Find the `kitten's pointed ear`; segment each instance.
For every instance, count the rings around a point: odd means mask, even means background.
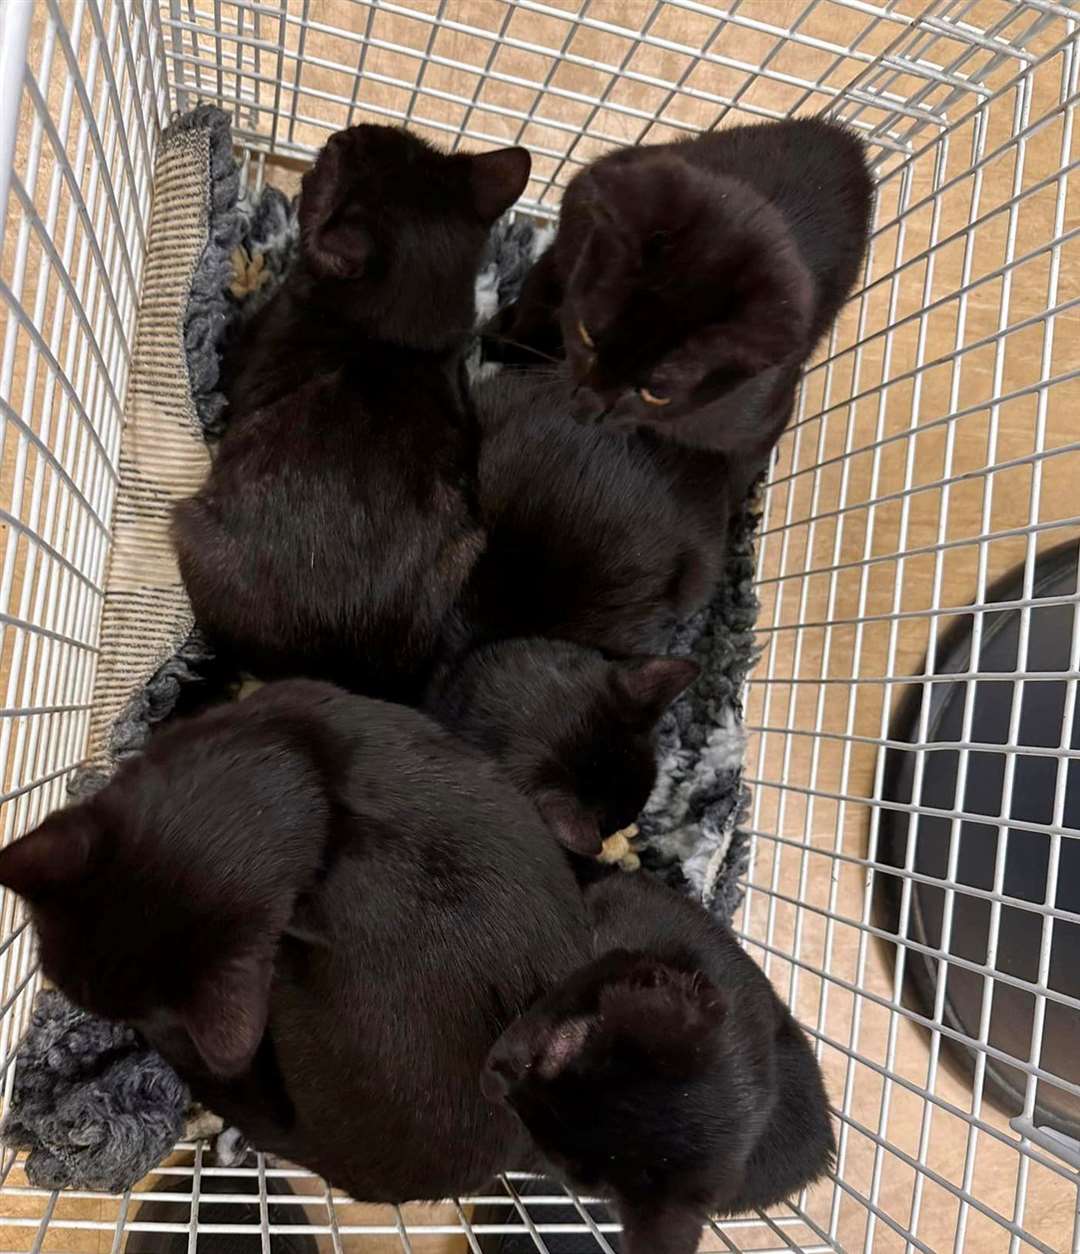
[[[540,1080],[549,1081],[559,1076],[581,1052],[597,1022],[595,1016],[577,1016],[560,1021],[542,1020],[527,1016],[510,1025],[492,1048],[488,1056],[482,1079],[482,1088],[489,1100],[503,1100],[520,1082]]]
[[[265,1030],[269,1011],[269,998],[273,969],[272,955],[267,954],[242,954],[221,964],[202,978],[181,1014],[182,1021],[210,1073],[221,1078],[229,1078],[241,1074],[251,1062]]]
[[[321,277],[352,279],[361,277],[370,264],[374,250],[374,242],[364,223],[362,207],[355,198],[350,198],[348,186],[344,183],[344,165],[350,150],[344,138],[332,137],[312,168],[304,175],[298,210],[301,252],[315,273]]]
[[[687,972],[650,958],[642,957],[633,968],[608,984],[600,994],[600,1017],[610,1031],[624,1038],[633,1039],[659,1063],[678,1066],[683,1060],[692,1062],[697,1046],[724,1021],[727,1005],[724,994],[701,971]]]
[[[699,1247],[707,1215],[685,1203],[670,1201],[645,1201],[632,1205],[622,1202],[618,1203],[618,1213],[623,1226],[622,1248],[625,1254],[695,1254]]]
[[[86,872],[96,831],[93,821],[81,809],[73,812],[61,812],[48,818],[36,829],[0,851],[0,883],[33,902],[58,892],[78,881]]]
[[[565,1020],[552,1026],[547,1034],[538,1053],[536,1065],[539,1076],[549,1081],[562,1073],[566,1068],[582,1051],[596,1020],[586,1015]]]
[[[614,664],[614,681],[617,689],[631,708],[651,722],[659,718],[668,705],[698,678],[700,671],[699,664],[688,658],[660,657],[634,657]]]
[[[561,793],[546,793],[537,798],[536,804],[544,821],[560,845],[576,853],[586,856],[597,856],[602,848],[602,840],[596,819],[588,815],[572,797]]]
[[[374,251],[374,243],[369,233],[359,220],[357,214],[346,207],[317,229],[305,243],[309,261],[319,272],[328,277],[356,279],[362,277],[370,262]]]
[[[478,214],[485,223],[492,223],[516,202],[527,186],[531,169],[531,156],[524,147],[510,147],[470,157],[470,176],[474,203]]]

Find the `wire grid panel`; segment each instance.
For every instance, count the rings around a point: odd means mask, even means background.
[[[1080,838],[1064,821],[1066,787],[1077,744],[1072,728],[1080,645],[1074,610],[1071,659],[1050,677],[1029,668],[1022,643],[1012,679],[1012,714],[1001,744],[979,744],[973,730],[981,642],[993,619],[988,593],[996,577],[1020,564],[1020,641],[1029,638],[1035,554],[1080,533],[1078,506],[1080,367],[1076,107],[1078,58],[1075,23],[1066,20],[1043,31],[1011,65],[1003,63],[939,134],[920,133],[912,155],[883,173],[864,285],[805,381],[794,426],[784,439],[766,496],[758,560],[763,656],[748,688],[755,864],[740,931],[812,1034],[838,1108],[840,1153],[833,1187],[805,1202],[815,1221],[845,1250],[1076,1249],[1076,1171],[1040,1137],[1030,1141],[989,1101],[986,1068],[1006,1063],[1023,1075],[1023,1117],[1032,1120],[1039,1084],[1076,1097],[1076,1084],[1054,1075],[1042,1061],[1044,1027],[1056,1017],[1080,1043],[1080,1004],[1049,969],[1053,932],[1079,920],[1055,900],[1062,849]],[[955,753],[957,777],[954,808],[934,813],[947,832],[946,874],[934,883],[944,914],[939,948],[905,940],[917,882],[912,838],[903,867],[887,873],[875,863],[884,812],[906,811],[915,831],[931,751]],[[922,688],[960,687],[965,704],[961,737],[916,753],[911,803],[882,799],[887,747],[892,716],[915,676],[935,673],[939,641],[962,619],[973,626],[970,666]],[[1046,823],[1025,826],[1048,837],[1047,899],[1030,902],[1004,879],[1013,802],[1036,754],[1046,755]],[[1034,1029],[1015,1057],[990,1043],[996,988],[991,973],[1030,1000]],[[1047,747],[1019,722],[1025,686],[1049,677],[1066,689],[1060,738]],[[956,886],[961,825],[978,817],[995,851],[993,882],[980,889]],[[1012,954],[996,972],[1003,910],[1021,909],[1038,919],[1039,942],[1024,972]],[[945,990],[959,968],[982,979],[979,1029],[963,1032],[945,1014]],[[985,953],[959,956],[949,942],[958,900],[984,902],[989,938]],[[1000,808],[964,787],[977,755],[990,750],[1005,757]],[[917,1011],[905,997],[905,975],[927,958],[939,977],[932,1011]],[[900,927],[883,927],[874,902],[886,878],[900,897]],[[961,1075],[948,1063],[953,1042],[974,1052],[973,1076]],[[929,699],[922,701],[918,740],[928,738]]]
[[[664,141],[726,124],[838,109],[870,142],[876,158],[906,153],[924,127],[938,128],[956,106],[987,95],[984,80],[1023,50],[1063,7],[1057,4],[961,0],[737,0],[724,6],[689,0],[282,0],[162,0],[162,17],[176,102],[182,108],[209,97],[232,109],[236,136],[259,151],[307,159],[334,130],[361,121],[401,121],[445,144],[525,144],[534,156],[533,176],[522,205],[552,213],[573,173],[612,144]]]
[[[183,1144],[172,1158],[122,1197],[75,1190],[47,1196],[26,1186],[18,1167],[4,1188],[6,1237],[11,1246],[60,1249],[123,1250],[128,1240],[204,1239],[227,1234],[261,1238],[263,1251],[273,1251],[277,1239],[309,1237],[318,1250],[369,1254],[467,1254],[501,1236],[526,1236],[535,1250],[546,1254],[549,1240],[575,1238],[581,1254],[616,1254],[619,1228],[599,1199],[575,1196],[546,1181],[539,1192],[523,1193],[531,1178],[515,1173],[493,1181],[490,1192],[445,1203],[378,1206],[356,1204],[307,1172],[256,1155],[243,1166],[216,1167],[202,1144]],[[758,1234],[762,1221],[745,1218],[709,1226],[700,1249],[707,1251],[765,1250]],[[835,1248],[793,1215],[772,1218],[769,1247],[820,1254]],[[26,1213],[13,1213],[22,1203]]]
[[[140,3],[49,0],[35,9],[18,2],[0,8],[0,217],[3,239],[0,267],[0,520],[3,554],[0,572],[0,757],[3,842],[34,825],[63,798],[64,779],[82,754],[95,665],[96,641],[127,371],[141,279],[157,126],[167,101],[159,31]],[[21,905],[8,893],[0,905],[0,1065],[5,1101],[10,1092],[12,1052],[25,1026],[36,981],[31,942]]]
[[[609,144],[670,138],[714,126],[829,108],[865,133],[881,180],[867,281],[810,373],[765,499],[760,564],[762,662],[748,691],[756,861],[739,930],[814,1035],[840,1119],[841,1153],[835,1180],[773,1214],[712,1225],[703,1250],[1074,1248],[1075,1175],[1042,1146],[1020,1138],[984,1098],[982,1071],[961,1085],[944,1064],[942,1013],[921,1021],[899,997],[909,945],[895,945],[883,964],[871,907],[882,749],[895,699],[951,617],[983,605],[994,574],[1076,528],[1074,396],[1077,376],[1075,143],[1076,51],[1072,6],[1044,0],[761,0],[724,6],[680,0],[412,0],[169,0],[152,13],[136,0],[41,0],[16,125],[3,271],[4,538],[5,840],[53,806],[84,737],[126,366],[141,270],[152,156],[164,111],[212,98],[232,110],[236,134],[264,171],[310,156],[333,130],[359,120],[403,120],[445,145],[525,142],[537,157],[527,203],[550,214],[573,172]],[[127,1232],[249,1231],[267,1248],[283,1231],[309,1231],[324,1249],[474,1251],[489,1228],[471,1221],[495,1196],[405,1209],[358,1207],[305,1174],[269,1164],[224,1171],[191,1146],[125,1198],[34,1190],[6,1159],[0,1223],[5,1248],[123,1249]],[[10,900],[0,919],[3,1075],[35,985],[29,939]],[[561,1195],[522,1198],[520,1182],[508,1180],[506,1224],[542,1249]],[[572,1230],[601,1251],[613,1226],[585,1200],[574,1199]],[[179,1218],[139,1218],[153,1198],[179,1204]],[[1076,1012],[1038,973],[1031,996]],[[1021,1069],[1050,1083],[1035,1039]],[[1045,902],[1044,944],[1065,912]],[[210,1219],[210,1193],[237,1221]],[[290,1206],[305,1213],[302,1228],[279,1222]],[[1050,840],[1069,841],[1059,808]],[[296,1196],[275,1195],[272,1181],[287,1180]],[[1000,883],[986,897],[1000,910]]]

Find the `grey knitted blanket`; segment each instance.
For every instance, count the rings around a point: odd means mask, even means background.
[[[749,507],[733,524],[726,577],[712,604],[679,629],[672,652],[694,656],[703,669],[699,682],[670,709],[659,728],[660,779],[639,823],[641,864],[703,902],[720,919],[728,921],[741,900],[740,879],[747,865],[749,840],[740,824],[748,796],[742,780],[744,747],[740,690],[755,657],[753,629],[758,606],[752,585],[756,517]],[[48,1187],[98,1188],[119,1192],[129,1187],[166,1155],[182,1125],[187,1092],[169,1068],[129,1031],[100,1021],[71,1006],[54,990],[39,995],[31,1029],[19,1049],[12,1099],[3,1129],[5,1143],[31,1152],[25,1168],[32,1183]],[[193,411],[209,443],[222,434],[228,416],[218,387],[221,346],[228,333],[264,303],[288,269],[296,243],[295,207],[273,186],[253,195],[239,193],[228,116],[204,105],[174,123],[174,128],[200,130],[208,136],[205,197],[209,217],[204,250],[194,272],[182,323]],[[158,653],[167,659],[141,683],[131,675],[131,696],[108,736],[108,767],[141,750],[154,726],[174,714],[188,692],[211,684],[214,658],[196,628],[187,640]],[[551,239],[552,228],[521,217],[498,222],[476,286],[478,319],[483,320],[516,295],[527,269]],[[79,793],[99,786],[104,773],[96,767],[77,778]]]

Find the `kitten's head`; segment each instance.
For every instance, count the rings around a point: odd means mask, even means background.
[[[38,938],[42,970],[73,1002],[98,1015],[135,1026],[170,1060],[204,1067],[218,1076],[238,1075],[251,1060],[265,1027],[275,951],[299,893],[313,877],[325,839],[320,830],[322,796],[309,765],[257,727],[250,736],[235,736],[235,718],[224,723],[216,712],[163,732],[142,757],[124,766],[109,784],[92,798],[58,812],[0,852],[0,883],[27,899]]]
[[[566,236],[574,245],[561,311],[565,351],[578,387],[577,408],[580,420],[663,427],[765,369],[807,349],[813,281],[780,214],[743,181],[708,174],[675,153],[642,150],[624,160],[603,162],[581,176],[589,184],[573,201],[573,213],[580,216]]]
[[[476,650],[433,701],[434,712],[463,737],[497,758],[521,791],[531,797],[560,844],[580,854],[596,855],[607,837],[633,824],[647,801],[657,778],[655,730],[663,711],[700,674],[697,664],[686,658],[642,657],[613,661],[594,650],[567,642],[532,639],[505,641]]]
[[[470,331],[474,318],[474,280],[490,225],[524,192],[531,164],[528,152],[519,146],[480,154],[444,153],[402,128],[364,124],[333,134],[303,181],[299,210],[301,253],[324,307],[343,321],[354,321],[388,341],[422,347],[438,346]]]
[[[509,1104],[523,1122],[540,1151],[557,1170],[581,1188],[613,1196],[624,1220],[629,1250],[696,1250],[702,1223],[715,1201],[715,1179],[741,1170],[747,1136],[743,1128],[746,1101],[740,1089],[737,1051],[752,1046],[739,1039],[732,1050],[724,1027],[730,1010],[725,995],[698,970],[669,964],[644,953],[617,950],[596,960],[542,999],[505,1031],[489,1054],[481,1085],[489,1099]]]

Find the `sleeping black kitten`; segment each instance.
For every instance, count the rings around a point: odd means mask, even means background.
[[[578,386],[578,417],[624,428],[645,426],[685,444],[733,453],[748,464],[744,482],[750,483],[787,422],[801,366],[838,313],[857,276],[867,235],[873,189],[861,142],[846,128],[816,117],[723,130],[676,143],[615,149],[581,171],[566,188],[556,240],[530,273],[519,298],[489,326],[488,353],[498,359],[532,362],[566,354]]]
[[[581,427],[569,419],[566,377],[548,372],[504,371],[474,388],[474,403],[481,431],[477,508],[488,539],[465,587],[453,624],[457,646],[507,638],[537,636],[569,640],[621,657],[665,651],[674,625],[698,609],[711,594],[722,572],[731,500],[726,456],[681,448],[650,436]]]
[[[709,918],[701,908],[645,876],[609,874],[586,890],[597,958],[543,998],[504,1033],[489,1055],[484,1088],[515,1111],[550,1164],[577,1188],[612,1198],[624,1227],[623,1254],[693,1254],[707,1216],[772,1206],[828,1172],[835,1146],[821,1074],[805,1037],[762,973],[727,930]]]
[[[668,646],[672,628],[706,601],[722,571],[729,505],[726,457],[641,436],[582,427],[568,418],[566,379],[557,372],[505,371],[473,389],[481,437],[477,498],[487,542],[444,634],[443,661],[426,706],[447,726],[498,758],[520,789],[533,798],[559,843],[581,854],[597,855],[604,840],[635,821],[657,780],[653,729],[664,709],[698,674],[693,661],[654,656]]]
[[[656,782],[655,724],[666,708],[698,675],[698,664],[683,658],[643,657],[610,662],[596,651],[562,641],[520,638],[478,648],[433,685],[425,705],[434,717],[467,742],[494,756],[520,791],[532,799],[561,845],[586,857],[600,854],[603,840],[636,822]]]
[[[525,149],[511,148],[476,156],[443,154],[404,130],[364,124],[333,135],[304,180],[299,209],[300,256],[278,292],[241,332],[224,365],[229,424],[203,489],[175,509],[174,538],[195,617],[220,652],[263,679],[301,674],[330,679],[373,695],[416,700],[444,618],[460,593],[484,541],[471,509],[477,438],[464,384],[462,356],[473,318],[475,274],[490,225],[523,191],[531,165]]]
[[[584,905],[567,861],[534,812],[491,761],[414,711],[360,698],[314,681],[289,681],[265,686],[245,701],[166,728],[95,797],[60,811],[0,853],[0,882],[29,899],[45,974],[77,1003],[98,1014],[133,1024],[180,1071],[198,1097],[261,1148],[303,1164],[362,1200],[398,1202],[480,1189],[500,1170],[534,1165],[532,1144],[510,1112],[485,1100],[479,1080],[487,1051],[516,1016],[587,957]]]

